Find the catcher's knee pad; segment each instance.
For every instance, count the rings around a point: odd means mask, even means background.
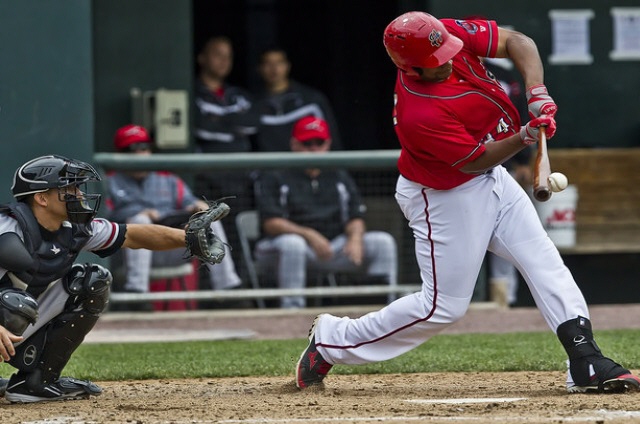
[[[11,288],[0,290],[0,325],[19,337],[25,331],[29,324],[35,324],[38,317],[38,304],[36,300],[26,292],[22,290]]]
[[[590,321],[586,318],[580,317],[567,321],[561,324],[557,330],[557,335],[569,357],[569,370],[574,382],[580,386],[585,386],[595,383],[593,382],[601,383],[607,380],[629,372],[629,371],[602,354],[593,337],[592,329]]]
[[[109,270],[97,264],[74,264],[67,276],[63,279],[65,289],[70,295],[70,307],[73,309],[79,307],[93,315],[98,315],[104,311],[109,299],[110,287],[113,279]]]

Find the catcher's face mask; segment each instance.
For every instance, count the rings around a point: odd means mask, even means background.
[[[60,176],[58,188],[58,199],[66,203],[67,216],[70,222],[77,224],[84,225],[90,223],[97,213],[101,200],[101,194],[93,193],[88,193],[88,183],[100,181],[100,177],[93,167],[83,162],[77,161],[71,161],[67,165],[64,175]]]
[[[101,199],[101,194],[87,194],[85,188],[80,188],[87,184],[82,184],[78,186],[74,185],[58,188],[58,199],[66,203],[67,216],[70,222],[83,225],[88,224],[96,215],[100,205]]]

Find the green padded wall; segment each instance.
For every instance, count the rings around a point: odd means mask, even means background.
[[[3,152],[0,156],[0,202],[11,201],[10,187],[14,171],[21,164],[33,157],[51,153],[56,153],[84,160],[91,160],[93,152],[92,69],[91,56],[91,2],[84,0],[66,0],[62,2],[51,2],[36,0],[0,0],[0,56],[2,60],[0,67],[0,144]]]
[[[130,91],[135,86],[144,91],[162,88],[192,91],[193,71],[191,0],[93,0],[94,59],[95,129],[96,151],[113,151],[112,137],[116,129],[131,122]]]

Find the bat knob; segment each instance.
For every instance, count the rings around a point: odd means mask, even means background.
[[[534,191],[534,195],[535,199],[541,202],[545,202],[545,201],[549,200],[552,194],[551,190],[550,190],[546,188],[541,188]]]

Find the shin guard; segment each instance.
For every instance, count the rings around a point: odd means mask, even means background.
[[[629,371],[602,354],[594,339],[591,324],[587,318],[578,316],[578,318],[567,321],[561,324],[557,330],[557,335],[569,357],[569,370],[576,386],[600,388],[605,381],[612,379],[624,374],[628,374]]]
[[[93,328],[99,317],[98,315],[88,314],[84,311],[63,312],[48,325],[40,329],[27,340],[16,348],[16,355],[8,362],[20,371],[29,372],[39,370],[38,375],[42,378],[41,383],[49,384],[57,380],[72,354],[82,342],[89,331]]]

